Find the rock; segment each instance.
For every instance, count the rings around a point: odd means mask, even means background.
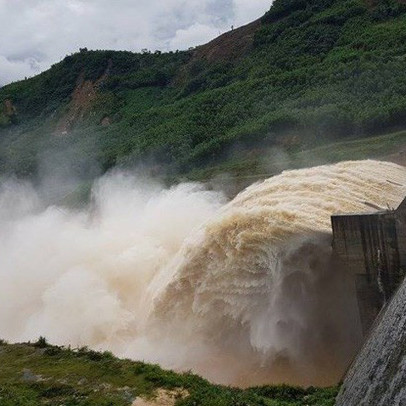
[[[373,330],[366,343],[350,369],[345,379],[341,390],[337,398],[336,406],[402,406],[406,404],[406,285],[406,279],[392,300],[377,321]]]
[[[133,406],[174,406],[177,399],[181,398],[185,398],[190,394],[185,390],[180,388],[172,391],[161,389],[157,390],[155,398],[149,399],[143,398],[145,397],[140,397],[136,398],[132,405]]]
[[[24,369],[23,372],[22,380],[25,382],[37,382],[43,380],[42,376],[40,375],[35,375],[32,371],[28,369]]]
[[[88,381],[87,380],[86,378],[81,378],[78,382],[77,384],[81,386],[86,385]]]

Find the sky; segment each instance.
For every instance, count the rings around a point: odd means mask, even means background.
[[[167,51],[187,49],[207,42],[220,34],[230,30],[231,26],[238,27],[259,18],[270,8],[272,0],[0,0],[0,86],[21,79],[35,75],[61,60],[65,55],[75,52],[84,47],[91,49],[106,49],[139,51],[143,49]]]

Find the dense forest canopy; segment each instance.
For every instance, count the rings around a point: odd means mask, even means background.
[[[0,89],[0,171],[26,177],[36,176],[44,153],[58,152],[73,158],[74,170],[80,174],[90,173],[89,162],[97,162],[103,172],[115,165],[132,165],[142,159],[155,163],[158,172],[163,170],[178,174],[218,163],[227,158],[230,152],[243,156],[275,145],[289,152],[319,146],[331,141],[372,136],[406,128],[406,4],[393,0],[376,1],[352,0],[276,0],[260,21],[225,34],[211,43],[191,50],[166,53],[145,51],[139,54],[123,51],[90,51],[83,48],[38,76],[8,85]]]

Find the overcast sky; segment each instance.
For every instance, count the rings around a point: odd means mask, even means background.
[[[16,80],[35,75],[61,59],[67,54],[77,51],[82,47],[90,49],[107,49],[139,51],[144,48],[152,50],[179,50],[202,44],[230,29],[231,25],[238,27],[259,17],[270,8],[272,0],[0,0],[0,86]]]

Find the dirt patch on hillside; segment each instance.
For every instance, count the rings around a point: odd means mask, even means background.
[[[255,33],[261,27],[261,20],[259,19],[247,25],[229,31],[223,34],[206,44],[199,46],[193,51],[193,55],[188,63],[182,68],[180,70],[173,82],[174,85],[182,84],[190,74],[192,67],[198,62],[203,60],[211,64],[221,62],[233,62],[245,56],[253,47]]]
[[[100,123],[103,127],[105,127],[111,125],[112,120],[111,119],[109,116],[104,116]]]
[[[185,389],[179,389],[171,391],[162,389],[159,389],[156,394],[156,397],[152,399],[146,399],[142,397],[138,397],[132,404],[132,406],[174,406],[177,400],[181,398],[183,399],[190,395]]]
[[[68,111],[64,114],[58,122],[55,132],[56,135],[64,135],[68,134],[76,122],[84,118],[84,117],[90,110],[97,97],[98,89],[103,82],[107,79],[113,61],[110,60],[106,69],[102,76],[94,82],[84,79],[84,72],[78,77],[77,84],[72,95],[71,101],[68,107]]]
[[[17,112],[16,107],[15,107],[10,99],[6,99],[3,103],[3,108],[4,114],[8,117],[10,117],[16,115]]]
[[[245,55],[252,46],[253,44],[255,33],[261,25],[261,20],[257,20],[249,24],[230,31],[221,35],[210,42],[204,45],[197,47],[192,59],[204,59],[210,62],[228,62],[233,61]]]

